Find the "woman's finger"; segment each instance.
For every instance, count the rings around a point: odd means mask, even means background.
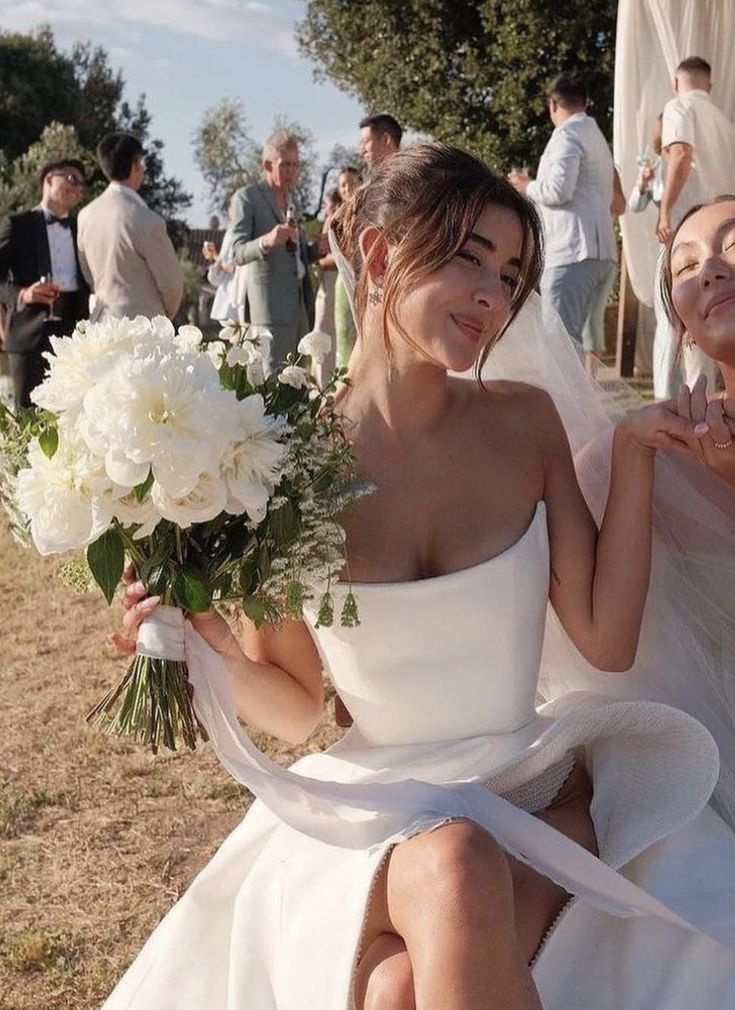
[[[135,641],[126,637],[119,633],[113,633],[107,636],[107,641],[118,653],[126,655],[134,653],[136,649],[136,645]]]
[[[706,391],[707,383],[706,376],[700,375],[697,379],[692,388],[690,398],[690,412],[691,420],[697,423],[705,421],[707,409],[707,398]]]
[[[137,603],[125,612],[122,622],[123,628],[128,637],[133,638],[137,637],[137,630],[142,621],[152,613],[160,602],[160,596],[148,597]]]
[[[129,585],[136,581],[137,577],[136,568],[132,562],[128,562],[123,569],[122,580],[125,585]]]
[[[721,401],[724,415],[726,420],[735,424],[735,400],[724,396]]]
[[[677,412],[680,417],[687,420],[691,420],[690,390],[685,384],[680,387],[677,398]]]
[[[127,587],[123,593],[121,599],[121,605],[125,610],[129,610],[143,599],[147,595],[148,591],[147,587],[140,581],[136,581]]]

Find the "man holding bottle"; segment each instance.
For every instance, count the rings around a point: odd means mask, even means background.
[[[244,321],[272,334],[271,363],[275,367],[291,352],[295,351],[299,340],[314,324],[314,294],[308,266],[326,252],[324,238],[308,245],[298,225],[298,208],[294,198],[294,189],[300,168],[298,139],[287,131],[279,130],[265,142],[262,158],[264,180],[239,189],[233,196],[230,208],[230,226],[232,234],[232,257],[236,265],[245,267],[236,274],[235,304],[244,306]]]

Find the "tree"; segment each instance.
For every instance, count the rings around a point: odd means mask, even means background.
[[[184,227],[178,216],[191,202],[191,196],[184,192],[179,181],[164,174],[161,140],[150,139],[151,118],[142,95],[133,106],[124,100],[124,82],[120,73],[111,69],[106,51],[89,43],[77,43],[68,54],[58,51],[50,28],[45,26],[30,34],[0,32],[0,203],[4,211],[20,209],[36,203],[39,193],[38,181],[32,178],[43,162],[54,157],[80,156],[91,171],[95,168],[94,149],[101,136],[115,129],[125,129],[136,134],[146,149],[146,182],[142,194],[150,207],[165,216],[176,238]],[[95,195],[105,185],[98,172],[90,195]]]
[[[605,135],[611,137],[612,83],[617,0],[589,0],[588,4],[560,7],[542,0],[382,0],[307,0],[307,13],[298,28],[299,49],[317,63],[316,77],[329,79],[360,98],[371,112],[389,112],[397,117],[404,127],[474,151],[503,172],[514,163],[535,165],[550,133],[545,91],[550,78],[563,71],[575,71],[586,79],[594,105],[594,114]]]
[[[218,104],[206,110],[193,136],[194,158],[208,186],[211,209],[226,210],[232,196],[237,189],[258,179],[261,171],[257,147],[249,132],[243,105],[240,99],[223,98]]]
[[[211,209],[218,211],[227,210],[232,196],[237,189],[262,179],[263,144],[256,143],[250,135],[243,103],[238,99],[223,98],[218,104],[206,110],[193,136],[194,156],[208,186]],[[305,210],[312,205],[318,169],[313,136],[310,131],[284,114],[276,114],[269,134],[283,129],[295,137],[299,146],[301,168],[296,188],[296,195],[300,205]]]

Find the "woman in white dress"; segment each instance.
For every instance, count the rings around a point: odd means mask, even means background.
[[[550,397],[534,386],[510,381],[472,383],[451,374],[482,364],[531,293],[541,270],[539,225],[533,208],[475,158],[444,145],[422,145],[386,160],[336,218],[340,252],[360,271],[355,297],[360,335],[342,404],[352,422],[358,467],[378,488],[346,519],[348,565],[360,608],[359,628],[317,628],[315,616],[260,634],[245,622],[237,639],[215,614],[193,617],[185,640],[192,673],[202,661],[221,673],[210,682],[194,677],[195,699],[224,761],[259,793],[259,801],[155,932],[106,1005],[109,1010],[392,1010],[685,1009],[725,1010],[735,1004],[735,842],[707,803],[717,780],[717,751],[707,730],[689,716],[658,704],[567,693],[535,709],[548,600],[577,650],[614,683],[634,661],[649,580],[655,454],[661,448],[696,453],[694,425],[667,405],[655,404],[619,424],[613,440],[609,496],[599,532],[580,490],[565,432]],[[302,759],[291,774],[266,767],[238,731],[232,701],[244,722],[294,743],[306,739],[321,715],[325,667],[356,722],[336,748]],[[135,583],[127,589],[121,650],[131,649],[140,623],[156,606]]]

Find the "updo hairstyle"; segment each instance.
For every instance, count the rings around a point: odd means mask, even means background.
[[[438,142],[411,146],[379,162],[370,177],[334,215],[331,226],[337,246],[355,273],[355,315],[359,331],[362,326],[367,302],[369,266],[379,252],[380,243],[374,243],[364,263],[358,241],[365,228],[377,225],[391,251],[382,282],[382,338],[390,360],[389,330],[396,330],[413,348],[418,346],[398,322],[396,310],[401,298],[419,282],[449,262],[463,247],[487,205],[504,207],[518,215],[523,231],[519,283],[512,295],[510,316],[504,326],[484,345],[477,366],[479,372],[493,346],[518,313],[531,292],[537,287],[543,264],[541,224],[535,208],[504,179],[491,171],[483,162],[464,151]]]

